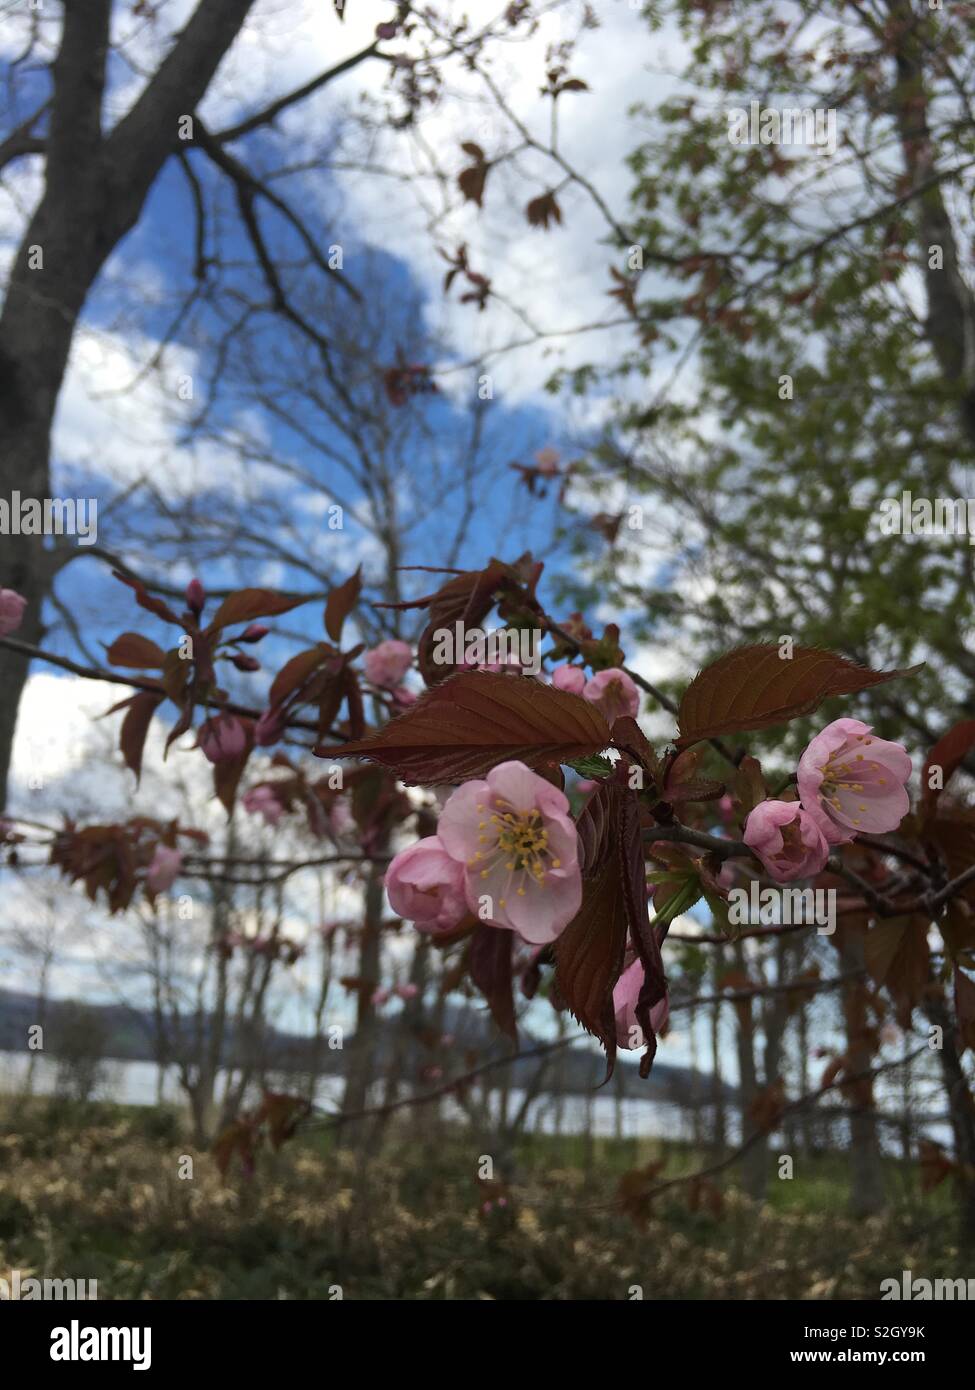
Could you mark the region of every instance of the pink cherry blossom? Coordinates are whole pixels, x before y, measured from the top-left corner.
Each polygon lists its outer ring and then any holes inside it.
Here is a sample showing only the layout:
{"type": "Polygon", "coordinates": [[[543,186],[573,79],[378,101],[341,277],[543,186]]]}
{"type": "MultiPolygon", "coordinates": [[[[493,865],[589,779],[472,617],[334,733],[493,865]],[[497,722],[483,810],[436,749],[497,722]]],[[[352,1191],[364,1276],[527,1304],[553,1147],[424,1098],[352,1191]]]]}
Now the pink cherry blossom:
{"type": "Polygon", "coordinates": [[[405,983],[395,987],[394,992],[399,998],[405,1001],[409,1001],[417,996],[419,992],[418,986],[413,983],[405,983]]]}
{"type": "Polygon", "coordinates": [[[168,890],[180,872],[184,858],[178,850],[162,845],[158,845],[147,870],[146,884],[151,893],[155,894],[168,890]]]}
{"type": "Polygon", "coordinates": [[[414,922],[418,929],[431,932],[448,931],[457,925],[467,912],[463,888],[463,867],[447,853],[438,836],[431,836],[420,840],[395,856],[386,872],[385,885],[391,906],[398,915],[414,922]]]}
{"type": "Polygon", "coordinates": [[[639,710],[639,692],[629,675],[618,667],[599,672],[587,682],[582,692],[584,697],[598,708],[611,726],[617,718],[624,716],[636,717],[639,710]]]}
{"type": "Polygon", "coordinates": [[[262,816],[267,825],[276,825],[281,818],[285,809],[270,786],[264,784],[253,788],[244,794],[242,804],[245,810],[252,814],[257,814],[262,816]]]}
{"type": "Polygon", "coordinates": [[[535,453],[535,460],[537,471],[543,476],[550,477],[559,473],[560,452],[552,446],[546,446],[535,453]]]}
{"type": "Polygon", "coordinates": [[[391,996],[391,991],[387,988],[381,987],[376,989],[371,997],[371,1002],[374,1007],[381,1007],[387,1003],[391,996]]]}
{"type": "Polygon", "coordinates": [[[536,946],[554,940],[575,916],[581,903],[581,875],[578,860],[578,837],[565,794],[520,762],[512,759],[491,770],[486,780],[471,781],[459,787],[447,801],[439,820],[438,835],[448,853],[463,866],[465,895],[469,909],[482,920],[511,930],[536,946]]]}
{"type": "Polygon", "coordinates": [[[380,687],[392,689],[398,687],[412,664],[413,656],[410,646],[401,640],[391,639],[382,642],[372,649],[366,652],[363,659],[366,677],[372,684],[380,687]]]}
{"type": "Polygon", "coordinates": [[[797,781],[801,802],[830,844],[848,843],[859,833],[883,833],[896,829],[911,806],[906,788],[912,767],[910,756],[900,744],[872,736],[871,726],[855,719],[841,718],[833,722],[812,739],[800,759],[797,770],[797,781]]]}
{"type": "Polygon", "coordinates": [[[198,730],[198,746],[212,764],[238,757],[245,750],[247,739],[246,731],[242,722],[233,715],[220,715],[206,721],[198,730]]]}
{"type": "Polygon", "coordinates": [[[417,697],[414,692],[403,686],[398,686],[391,691],[394,704],[400,709],[404,709],[416,701],[417,697]]]}
{"type": "Polygon", "coordinates": [[[769,874],[776,882],[784,883],[819,873],[825,865],[829,852],[829,845],[816,820],[797,802],[766,800],[752,810],[746,821],[743,837],[745,842],[756,854],[769,874]]]}
{"type": "Polygon", "coordinates": [[[10,589],[0,589],[0,636],[10,635],[20,627],[27,601],[24,597],[14,590],[10,589]]]}
{"type": "MultiPolygon", "coordinates": [[[[636,1009],[645,974],[643,964],[632,948],[628,948],[627,956],[633,957],[620,976],[613,992],[613,1005],[615,1017],[617,1046],[629,1050],[642,1048],[648,1045],[636,1016],[636,1009]]],[[[651,1008],[650,1022],[655,1034],[662,1032],[669,1021],[669,999],[666,995],[651,1008]]]]}
{"type": "Polygon", "coordinates": [[[555,688],[579,695],[583,694],[586,683],[586,677],[583,668],[566,664],[558,667],[552,672],[551,683],[555,688]]]}

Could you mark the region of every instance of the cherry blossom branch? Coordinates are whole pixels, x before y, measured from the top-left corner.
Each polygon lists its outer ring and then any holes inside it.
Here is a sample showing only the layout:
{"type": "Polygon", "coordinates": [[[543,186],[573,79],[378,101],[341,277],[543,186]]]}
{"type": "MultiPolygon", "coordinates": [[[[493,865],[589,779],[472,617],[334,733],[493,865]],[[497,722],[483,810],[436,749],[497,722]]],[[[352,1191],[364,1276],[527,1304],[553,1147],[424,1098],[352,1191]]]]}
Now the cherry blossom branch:
{"type": "MultiPolygon", "coordinates": [[[[69,658],[45,651],[38,647],[11,637],[0,637],[0,648],[6,648],[33,659],[39,659],[79,676],[89,679],[124,686],[165,696],[166,692],[158,680],[132,675],[125,675],[100,668],[87,667],[69,658]]],[[[254,720],[259,720],[263,710],[229,701],[221,706],[222,711],[254,720]]],[[[309,730],[318,734],[318,724],[313,721],[289,718],[288,727],[309,730]]]]}
{"type": "MultiPolygon", "coordinates": [[[[625,666],[621,668],[633,681],[640,688],[676,718],[678,714],[678,705],[662,691],[637,672],[625,666]]],[[[572,649],[575,654],[581,654],[582,644],[550,619],[543,611],[540,617],[547,631],[572,649]]],[[[737,768],[741,758],[731,753],[723,741],[717,738],[712,738],[707,740],[730,765],[737,768]]]]}

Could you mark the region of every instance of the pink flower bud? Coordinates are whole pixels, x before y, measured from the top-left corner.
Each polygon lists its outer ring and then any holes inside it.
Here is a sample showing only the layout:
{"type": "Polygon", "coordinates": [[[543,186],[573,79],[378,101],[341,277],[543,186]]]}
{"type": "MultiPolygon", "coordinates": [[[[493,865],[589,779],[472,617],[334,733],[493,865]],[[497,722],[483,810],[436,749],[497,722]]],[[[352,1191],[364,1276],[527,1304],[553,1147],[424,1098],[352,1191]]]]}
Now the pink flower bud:
{"type": "Polygon", "coordinates": [[[434,932],[451,930],[468,912],[463,889],[464,867],[448,855],[437,836],[430,836],[420,840],[395,856],[386,872],[385,883],[391,906],[398,915],[413,921],[420,930],[434,932]]]}
{"type": "Polygon", "coordinates": [[[244,631],[237,640],[241,642],[254,643],[260,641],[271,629],[265,625],[258,623],[252,623],[244,631]]]}
{"type": "Polygon", "coordinates": [[[234,666],[239,670],[243,672],[253,672],[260,669],[260,662],[251,656],[243,654],[234,654],[231,659],[234,666]]]}
{"type": "Polygon", "coordinates": [[[183,857],[178,850],[162,845],[158,845],[148,868],[146,878],[146,885],[151,893],[156,894],[169,889],[181,870],[183,857]]]}
{"type": "MultiPolygon", "coordinates": [[[[637,1021],[636,1010],[645,975],[643,964],[638,955],[633,957],[619,978],[613,992],[613,1005],[615,1017],[617,1046],[629,1050],[639,1049],[646,1046],[649,1040],[644,1038],[642,1029],[637,1021]]],[[[655,1034],[662,1032],[669,1020],[669,1000],[667,994],[653,1006],[650,1012],[650,1024],[655,1034]]]]}
{"type": "Polygon", "coordinates": [[[185,595],[187,604],[194,617],[199,618],[205,604],[206,598],[205,591],[199,579],[195,578],[188,584],[185,595]]]}
{"type": "Polygon", "coordinates": [[[629,675],[620,668],[612,668],[598,672],[585,686],[582,694],[600,710],[611,727],[617,718],[625,716],[637,717],[639,709],[639,692],[629,675]]]}
{"type": "Polygon", "coordinates": [[[253,788],[246,792],[242,799],[242,805],[247,812],[261,815],[268,825],[276,825],[284,812],[284,808],[269,785],[264,784],[253,788]]]}
{"type": "Polygon", "coordinates": [[[582,696],[587,683],[585,674],[582,668],[570,665],[563,665],[556,668],[552,673],[551,681],[554,688],[582,696]]]}
{"type": "Polygon", "coordinates": [[[375,686],[392,689],[399,685],[412,664],[413,656],[412,651],[408,644],[400,640],[392,639],[384,641],[365,653],[363,661],[366,677],[375,686]]]}
{"type": "Polygon", "coordinates": [[[0,636],[10,635],[20,627],[27,601],[22,595],[12,589],[0,589],[0,636]]]}
{"type": "Polygon", "coordinates": [[[245,750],[247,739],[245,727],[239,719],[232,715],[224,714],[210,719],[200,726],[197,745],[212,764],[238,757],[245,750]]]}
{"type": "Polygon", "coordinates": [[[818,874],[824,867],[829,854],[829,846],[816,820],[797,802],[766,800],[751,810],[745,825],[743,839],[759,858],[770,877],[780,884],[818,874]]]}

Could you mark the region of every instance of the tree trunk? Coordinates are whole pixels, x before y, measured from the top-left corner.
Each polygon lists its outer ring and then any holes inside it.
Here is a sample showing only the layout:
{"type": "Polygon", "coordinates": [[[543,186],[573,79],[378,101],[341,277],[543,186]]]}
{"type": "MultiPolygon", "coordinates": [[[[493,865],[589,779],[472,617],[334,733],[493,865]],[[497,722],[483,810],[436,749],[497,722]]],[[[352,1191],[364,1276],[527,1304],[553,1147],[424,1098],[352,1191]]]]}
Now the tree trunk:
{"type": "Polygon", "coordinates": [[[963,1170],[957,1182],[958,1202],[959,1240],[966,1249],[975,1249],[975,1104],[962,1067],[954,1021],[942,998],[930,1002],[926,1009],[928,1019],[942,1030],[942,1046],[939,1052],[943,1078],[947,1095],[955,1146],[955,1158],[963,1170]]]}
{"type": "MultiPolygon", "coordinates": [[[[0,496],[9,501],[12,493],[40,501],[51,496],[50,461],[51,428],[77,322],[90,289],[106,259],[139,218],[148,192],[178,139],[180,116],[193,114],[220,61],[241,26],[254,0],[202,0],[139,99],[106,139],[101,122],[112,0],[72,0],[65,4],[60,46],[53,65],[51,114],[47,139],[44,191],[14,257],[0,319],[0,496]]],[[[42,606],[65,555],[45,548],[42,537],[10,534],[0,548],[0,587],[14,589],[28,601],[17,638],[36,646],[43,636],[42,606]]],[[[0,808],[6,805],[10,760],[19,704],[28,673],[28,658],[0,649],[0,808]]]]}
{"type": "MultiPolygon", "coordinates": [[[[756,1129],[752,1113],[759,1091],[755,1049],[755,1029],[751,999],[734,1003],[737,1020],[736,1036],[740,1095],[741,1141],[749,1139],[756,1129]]],[[[742,1179],[745,1192],[756,1201],[765,1201],[768,1167],[768,1137],[764,1134],[751,1145],[742,1160],[742,1179]]],[[[743,976],[746,972],[746,963],[741,942],[737,942],[735,947],[736,965],[743,976]]]]}
{"type": "MultiPolygon", "coordinates": [[[[366,1107],[369,1087],[375,1077],[375,1047],[377,1032],[377,1016],[371,997],[380,980],[382,903],[383,899],[383,867],[374,863],[370,868],[365,891],[364,916],[358,970],[362,986],[359,990],[356,1033],[349,1049],[350,1056],[342,1107],[342,1115],[357,1113],[366,1107]]],[[[353,1122],[340,1126],[339,1144],[348,1148],[353,1143],[353,1134],[358,1128],[353,1122]]]]}
{"type": "MultiPolygon", "coordinates": [[[[850,1138],[850,1210],[853,1215],[860,1217],[875,1213],[885,1206],[884,1174],[876,1119],[872,1078],[866,1077],[848,1087],[850,1138]]],[[[846,1029],[847,1071],[852,1074],[859,1074],[873,1067],[874,1057],[867,990],[862,977],[848,982],[844,987],[842,1004],[846,1029]]],[[[843,970],[862,970],[864,966],[863,932],[854,927],[843,927],[836,938],[843,970]]]]}

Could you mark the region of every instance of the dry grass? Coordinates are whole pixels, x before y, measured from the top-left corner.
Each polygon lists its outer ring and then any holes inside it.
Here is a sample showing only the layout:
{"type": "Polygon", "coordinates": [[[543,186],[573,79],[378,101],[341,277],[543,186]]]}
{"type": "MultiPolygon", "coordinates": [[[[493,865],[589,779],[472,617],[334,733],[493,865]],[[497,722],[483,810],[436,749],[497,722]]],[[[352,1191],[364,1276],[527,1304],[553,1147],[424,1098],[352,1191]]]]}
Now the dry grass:
{"type": "MultiPolygon", "coordinates": [[[[820,1159],[802,1183],[777,1183],[771,1204],[759,1210],[733,1188],[725,1190],[722,1215],[690,1210],[683,1196],[665,1198],[642,1229],[634,1225],[615,1201],[619,1172],[652,1156],[653,1144],[598,1142],[589,1173],[577,1162],[581,1146],[536,1139],[507,1164],[507,1202],[487,1212],[476,1178],[480,1157],[493,1151],[485,1138],[439,1129],[428,1116],[386,1134],[382,1154],[367,1161],[314,1132],[263,1158],[253,1179],[236,1172],[224,1183],[209,1155],[191,1151],[171,1113],[101,1108],[84,1112],[40,1102],[8,1108],[0,1121],[0,1274],[13,1267],[40,1277],[98,1278],[100,1298],[326,1299],[337,1295],[355,1299],[627,1299],[637,1285],[646,1299],[877,1298],[881,1279],[907,1268],[927,1277],[955,1277],[973,1272],[951,1243],[950,1193],[921,1198],[910,1188],[885,1217],[863,1222],[845,1217],[842,1162],[820,1159]],[[186,1155],[193,1159],[192,1179],[177,1176],[186,1155]]],[[[693,1157],[673,1149],[667,1172],[679,1172],[693,1157]]]]}

